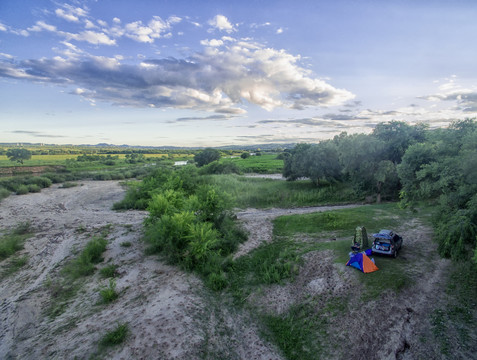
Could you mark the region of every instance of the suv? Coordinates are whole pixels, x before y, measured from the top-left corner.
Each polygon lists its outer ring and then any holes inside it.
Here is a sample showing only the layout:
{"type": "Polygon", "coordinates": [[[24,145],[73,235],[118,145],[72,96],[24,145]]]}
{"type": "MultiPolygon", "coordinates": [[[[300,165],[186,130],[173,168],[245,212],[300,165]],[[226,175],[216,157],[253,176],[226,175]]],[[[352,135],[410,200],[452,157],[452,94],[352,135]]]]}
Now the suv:
{"type": "Polygon", "coordinates": [[[398,254],[398,252],[401,248],[402,244],[402,237],[396,234],[392,230],[383,230],[376,234],[373,234],[374,240],[372,246],[372,253],[377,254],[390,255],[396,258],[398,254]]]}

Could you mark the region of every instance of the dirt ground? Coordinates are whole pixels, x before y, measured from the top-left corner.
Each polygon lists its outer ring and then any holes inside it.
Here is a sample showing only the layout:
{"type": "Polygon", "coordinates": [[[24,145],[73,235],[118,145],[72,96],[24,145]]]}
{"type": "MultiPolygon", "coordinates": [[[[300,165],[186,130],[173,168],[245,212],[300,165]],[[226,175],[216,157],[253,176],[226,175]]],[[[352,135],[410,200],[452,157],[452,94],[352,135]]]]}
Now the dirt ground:
{"type": "MultiPolygon", "coordinates": [[[[35,194],[8,197],[0,203],[0,222],[2,229],[11,228],[20,222],[29,221],[34,228],[34,236],[28,240],[19,255],[28,255],[28,264],[18,272],[2,279],[0,283],[0,359],[64,359],[68,358],[159,359],[283,359],[276,347],[262,339],[257,325],[248,311],[222,306],[220,298],[205,290],[200,280],[160,261],[154,256],[146,256],[141,238],[142,226],[146,213],[139,211],[116,212],[110,209],[113,203],[122,199],[125,190],[116,182],[83,181],[76,187],[64,189],[56,185],[35,194]],[[83,286],[64,313],[53,320],[44,313],[53,300],[47,284],[58,275],[59,270],[93,235],[110,226],[104,264],[118,264],[117,290],[120,294],[118,300],[108,305],[99,305],[99,287],[108,283],[96,273],[83,286]],[[119,346],[105,349],[98,346],[102,336],[119,323],[129,323],[130,333],[125,343],[119,346]]],[[[415,220],[404,227],[402,235],[406,242],[402,256],[413,266],[411,271],[417,280],[413,286],[396,297],[390,293],[377,300],[351,305],[349,310],[331,324],[330,338],[338,344],[344,344],[329,357],[342,360],[353,354],[353,359],[420,359],[441,358],[435,344],[422,341],[422,336],[430,334],[428,315],[439,303],[438,293],[442,288],[448,262],[436,257],[430,229],[415,220]]],[[[360,290],[356,269],[334,265],[331,251],[308,252],[295,282],[286,285],[266,287],[250,297],[250,305],[271,312],[280,313],[306,298],[319,295],[329,298],[352,293],[358,298],[360,290]]],[[[245,210],[236,214],[251,235],[237,252],[236,257],[245,254],[262,242],[271,240],[272,229],[271,220],[280,215],[337,209],[337,207],[298,209],[245,210]]]]}

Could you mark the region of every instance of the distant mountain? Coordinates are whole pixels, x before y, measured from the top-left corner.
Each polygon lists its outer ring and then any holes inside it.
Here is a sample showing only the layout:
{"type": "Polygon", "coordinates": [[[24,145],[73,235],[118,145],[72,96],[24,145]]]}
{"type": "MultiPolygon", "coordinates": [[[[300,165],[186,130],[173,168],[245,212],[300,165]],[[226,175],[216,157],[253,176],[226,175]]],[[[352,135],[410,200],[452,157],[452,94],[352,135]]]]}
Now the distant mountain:
{"type": "Polygon", "coordinates": [[[152,146],[130,145],[126,144],[118,145],[105,143],[73,145],[71,144],[57,144],[31,143],[23,142],[21,143],[0,143],[0,146],[5,147],[14,147],[18,146],[29,147],[57,147],[94,148],[112,148],[135,149],[146,149],[169,150],[199,150],[207,148],[212,148],[222,150],[242,150],[255,151],[259,149],[267,151],[278,149],[289,149],[294,147],[297,143],[270,143],[262,144],[240,145],[231,145],[212,147],[198,147],[170,146],[152,146]]]}

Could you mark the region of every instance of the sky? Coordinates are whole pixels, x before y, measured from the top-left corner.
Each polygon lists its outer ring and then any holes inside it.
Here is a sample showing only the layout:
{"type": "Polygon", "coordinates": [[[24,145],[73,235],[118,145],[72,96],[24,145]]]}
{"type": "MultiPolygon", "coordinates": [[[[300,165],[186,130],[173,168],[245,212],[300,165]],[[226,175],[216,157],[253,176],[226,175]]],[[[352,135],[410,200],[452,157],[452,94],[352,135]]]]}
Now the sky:
{"type": "Polygon", "coordinates": [[[213,1],[153,0],[0,0],[0,142],[60,144],[121,144],[148,146],[215,146],[275,143],[315,143],[342,133],[370,133],[378,123],[396,120],[411,124],[425,123],[431,128],[448,126],[454,120],[477,117],[477,0],[295,0],[291,1],[241,0],[213,1]]]}

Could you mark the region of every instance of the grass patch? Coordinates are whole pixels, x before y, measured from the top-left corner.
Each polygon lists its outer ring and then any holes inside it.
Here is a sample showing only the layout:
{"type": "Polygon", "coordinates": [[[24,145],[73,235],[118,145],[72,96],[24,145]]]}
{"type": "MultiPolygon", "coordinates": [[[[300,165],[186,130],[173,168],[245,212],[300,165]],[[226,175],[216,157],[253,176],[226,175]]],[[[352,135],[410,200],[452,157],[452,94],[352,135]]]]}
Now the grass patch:
{"type": "Polygon", "coordinates": [[[118,275],[117,268],[118,270],[118,266],[114,264],[110,264],[112,265],[108,265],[100,269],[100,275],[104,278],[113,278],[117,276],[118,275]]]}
{"type": "Polygon", "coordinates": [[[117,324],[117,326],[113,329],[105,334],[102,338],[100,342],[101,345],[107,347],[117,345],[123,343],[127,337],[129,332],[129,328],[127,323],[123,323],[121,324],[117,324]]]}
{"type": "Polygon", "coordinates": [[[31,236],[30,231],[30,223],[25,222],[23,223],[19,223],[16,228],[9,232],[5,233],[0,236],[0,260],[6,259],[20,250],[23,249],[24,243],[27,238],[31,236]]]}
{"type": "Polygon", "coordinates": [[[348,236],[351,238],[354,234],[354,229],[358,226],[365,226],[369,237],[383,228],[394,229],[399,233],[399,226],[404,220],[413,215],[407,210],[403,210],[393,203],[388,204],[363,206],[355,208],[299,215],[283,216],[274,220],[274,234],[278,236],[291,236],[298,233],[312,234],[316,235],[326,233],[333,232],[335,237],[343,237],[348,236]]]}
{"type": "Polygon", "coordinates": [[[128,248],[132,246],[132,243],[128,241],[124,242],[121,242],[120,245],[122,247],[128,248]]]}
{"type": "Polygon", "coordinates": [[[229,268],[227,274],[228,281],[230,285],[230,290],[234,297],[236,303],[243,303],[252,290],[257,286],[281,283],[286,280],[292,278],[298,271],[298,266],[301,261],[296,244],[288,240],[280,239],[268,244],[263,244],[248,254],[237,259],[229,268]]]}
{"type": "Polygon", "coordinates": [[[117,299],[119,295],[116,290],[116,283],[114,279],[110,279],[109,282],[108,286],[104,286],[100,289],[99,293],[101,298],[101,303],[106,304],[110,303],[117,299]]]}
{"type": "Polygon", "coordinates": [[[263,155],[261,156],[251,156],[245,159],[241,158],[234,158],[230,159],[224,158],[220,162],[230,162],[235,165],[239,168],[241,172],[246,173],[255,173],[270,174],[281,173],[283,169],[284,163],[282,159],[277,159],[277,155],[263,155]]]}
{"type": "MultiPolygon", "coordinates": [[[[286,216],[280,217],[274,220],[274,236],[279,238],[292,239],[298,234],[314,235],[318,239],[322,238],[327,239],[333,237],[348,238],[336,241],[314,242],[308,242],[302,245],[297,255],[301,256],[306,253],[312,251],[333,250],[336,262],[344,265],[348,261],[351,243],[356,226],[363,225],[368,229],[368,236],[371,244],[372,238],[371,234],[378,231],[382,228],[396,229],[399,234],[399,225],[413,213],[399,209],[396,204],[383,204],[381,205],[371,205],[350,209],[337,210],[328,212],[286,216]]],[[[412,284],[411,277],[406,270],[408,264],[405,259],[399,257],[395,259],[382,256],[375,256],[376,264],[380,270],[359,278],[364,287],[363,301],[378,297],[385,291],[391,291],[398,292],[412,284]]]]}
{"type": "Polygon", "coordinates": [[[10,259],[8,263],[4,266],[1,273],[0,274],[0,278],[4,278],[18,271],[25,266],[28,262],[28,258],[25,254],[25,256],[19,257],[14,257],[10,259]]]}
{"type": "Polygon", "coordinates": [[[476,319],[475,310],[475,305],[477,297],[477,266],[470,262],[453,263],[453,268],[447,284],[446,292],[448,296],[447,306],[438,308],[434,310],[430,317],[433,336],[439,345],[441,354],[448,356],[451,352],[451,349],[456,347],[464,350],[470,357],[475,351],[473,346],[476,333],[475,328],[476,319]]]}
{"type": "Polygon", "coordinates": [[[78,186],[78,184],[73,182],[67,182],[63,183],[60,187],[61,188],[65,188],[63,189],[70,188],[78,186]]]}
{"type": "Polygon", "coordinates": [[[309,181],[301,181],[287,182],[289,181],[245,177],[236,175],[210,175],[204,177],[208,183],[214,184],[220,189],[227,192],[234,200],[237,207],[244,208],[248,207],[261,208],[277,207],[282,208],[320,205],[329,204],[348,203],[358,200],[354,194],[353,190],[348,184],[330,184],[325,186],[317,187],[309,181]]]}
{"type": "Polygon", "coordinates": [[[106,248],[107,242],[106,238],[102,237],[96,237],[89,241],[84,249],[77,258],[70,262],[62,271],[64,276],[74,280],[84,276],[91,275],[95,270],[95,264],[97,264],[103,260],[102,255],[106,248]]]}
{"type": "Polygon", "coordinates": [[[262,316],[262,320],[267,329],[264,333],[265,337],[269,339],[279,347],[287,359],[292,360],[312,360],[322,358],[326,352],[325,348],[327,341],[327,328],[328,322],[326,317],[315,309],[311,304],[299,304],[291,307],[285,314],[279,315],[268,315],[262,316]]]}
{"type": "Polygon", "coordinates": [[[106,250],[107,240],[102,236],[100,237],[95,237],[88,242],[82,252],[74,259],[69,262],[60,272],[59,278],[55,281],[48,280],[46,284],[50,291],[53,300],[50,306],[46,311],[47,315],[54,319],[65,311],[69,303],[76,295],[83,284],[83,278],[94,273],[96,264],[102,261],[102,253],[106,250]]]}

